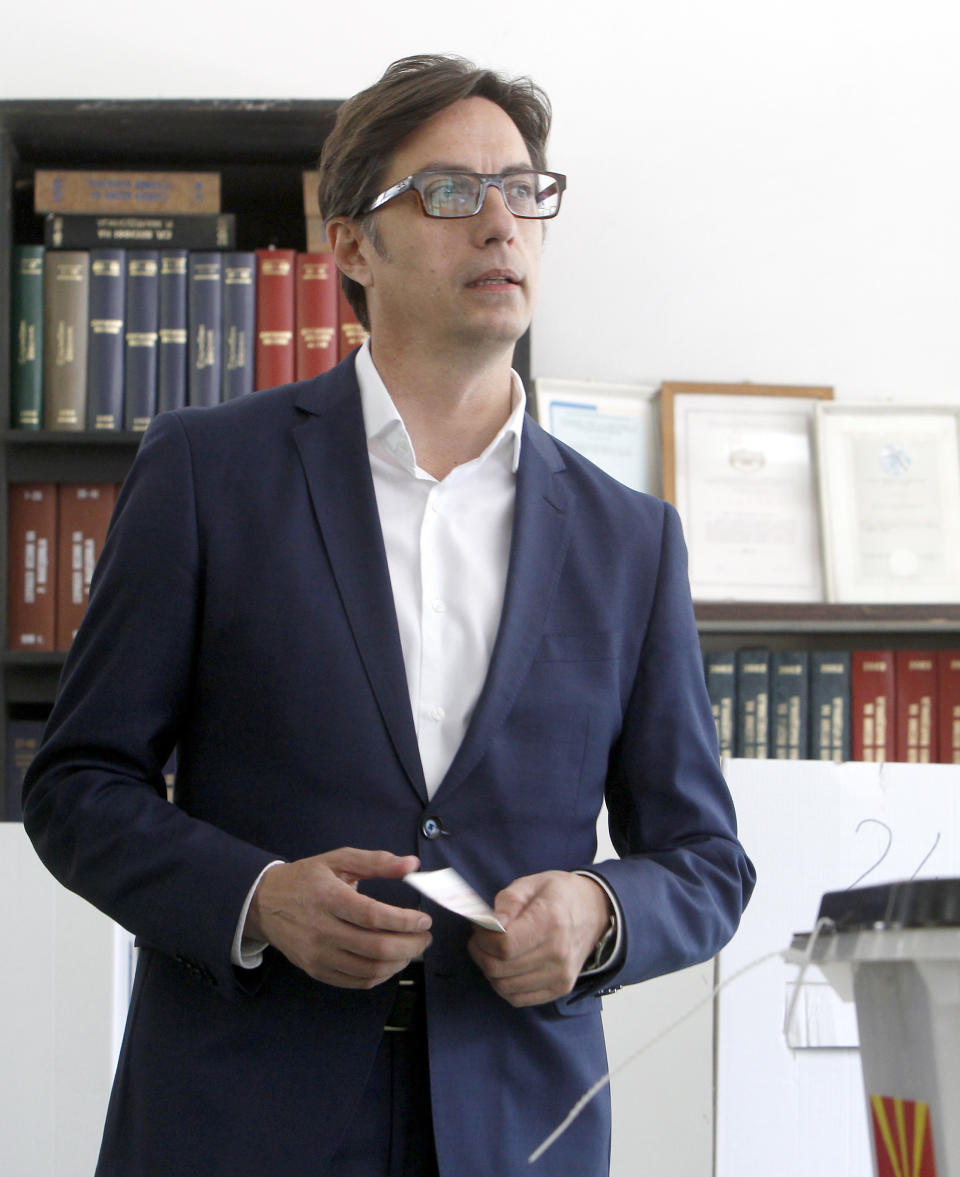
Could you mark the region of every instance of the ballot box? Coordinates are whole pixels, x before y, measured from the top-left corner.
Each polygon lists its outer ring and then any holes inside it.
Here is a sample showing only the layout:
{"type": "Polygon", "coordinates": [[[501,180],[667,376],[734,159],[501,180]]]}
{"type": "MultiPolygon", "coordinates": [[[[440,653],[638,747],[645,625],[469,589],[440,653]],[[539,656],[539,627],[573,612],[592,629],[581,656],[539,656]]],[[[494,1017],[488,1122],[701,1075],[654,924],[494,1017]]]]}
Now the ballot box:
{"type": "Polygon", "coordinates": [[[791,948],[793,957],[815,964],[844,1000],[855,1002],[868,1122],[876,1177],[960,1177],[960,882],[960,878],[910,880],[823,894],[814,931],[794,938],[791,948]]]}

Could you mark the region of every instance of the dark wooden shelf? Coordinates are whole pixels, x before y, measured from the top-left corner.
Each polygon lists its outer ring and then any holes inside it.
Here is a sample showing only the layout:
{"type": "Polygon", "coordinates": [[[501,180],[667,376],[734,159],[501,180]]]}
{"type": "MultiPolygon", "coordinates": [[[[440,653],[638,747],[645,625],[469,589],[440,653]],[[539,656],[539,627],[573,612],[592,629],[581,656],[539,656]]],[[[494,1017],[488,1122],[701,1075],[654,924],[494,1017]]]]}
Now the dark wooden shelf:
{"type": "Polygon", "coordinates": [[[797,632],[843,633],[848,632],[960,632],[960,604],[807,604],[751,602],[695,602],[695,613],[700,632],[780,632],[786,629],[797,632]]]}

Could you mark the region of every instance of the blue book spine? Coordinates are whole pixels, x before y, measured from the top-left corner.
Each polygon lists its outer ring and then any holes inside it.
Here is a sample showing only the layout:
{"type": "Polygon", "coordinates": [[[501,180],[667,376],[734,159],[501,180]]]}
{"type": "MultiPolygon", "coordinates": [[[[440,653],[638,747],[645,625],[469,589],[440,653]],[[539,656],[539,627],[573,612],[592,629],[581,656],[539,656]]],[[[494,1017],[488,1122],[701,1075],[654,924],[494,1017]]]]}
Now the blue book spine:
{"type": "Polygon", "coordinates": [[[723,758],[734,757],[736,749],[736,655],[734,650],[708,652],[703,656],[708,693],[717,731],[719,755],[723,758]]]}
{"type": "Polygon", "coordinates": [[[126,252],[122,249],[95,248],[90,251],[89,330],[87,352],[87,415],[86,426],[88,430],[120,430],[124,425],[124,335],[126,272],[126,252]]]}
{"type": "Polygon", "coordinates": [[[22,821],[22,809],[21,798],[24,776],[40,745],[45,725],[45,720],[28,718],[9,718],[6,723],[6,754],[5,799],[3,819],[11,822],[22,821]]]}
{"type": "Polygon", "coordinates": [[[209,406],[219,403],[221,395],[222,359],[223,255],[217,252],[191,252],[189,256],[188,275],[189,340],[188,393],[189,404],[195,406],[209,406]]]}
{"type": "Polygon", "coordinates": [[[771,749],[773,759],[806,759],[808,746],[809,656],[807,651],[792,651],[778,651],[774,653],[771,666],[772,718],[773,727],[771,749]]]}
{"type": "Polygon", "coordinates": [[[187,400],[188,324],[188,253],[186,249],[169,249],[160,251],[157,411],[161,412],[185,407],[187,400]]]}
{"type": "Polygon", "coordinates": [[[769,754],[770,672],[770,651],[766,649],[745,649],[737,652],[737,676],[736,689],[738,706],[737,721],[736,755],[740,757],[766,759],[769,754]]]}
{"type": "Polygon", "coordinates": [[[851,760],[851,742],[852,732],[850,720],[851,676],[851,659],[849,651],[814,651],[811,656],[810,673],[810,759],[840,762],[851,760]]]}
{"type": "Polygon", "coordinates": [[[147,428],[157,410],[157,352],[159,309],[159,252],[155,250],[129,250],[127,256],[125,359],[125,429],[141,432],[147,428]]]}
{"type": "Polygon", "coordinates": [[[223,255],[223,311],[222,400],[230,400],[254,390],[254,374],[256,258],[255,252],[228,252],[223,255]]]}

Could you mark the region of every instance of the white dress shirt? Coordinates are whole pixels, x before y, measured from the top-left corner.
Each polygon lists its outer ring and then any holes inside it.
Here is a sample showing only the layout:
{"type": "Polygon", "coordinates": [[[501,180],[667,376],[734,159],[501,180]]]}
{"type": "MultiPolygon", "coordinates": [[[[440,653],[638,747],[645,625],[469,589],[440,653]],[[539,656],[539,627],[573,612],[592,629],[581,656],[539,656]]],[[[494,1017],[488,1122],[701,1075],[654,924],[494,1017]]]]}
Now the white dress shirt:
{"type": "Polygon", "coordinates": [[[367,342],[358,353],[356,365],[375,492],[397,616],[411,706],[428,795],[432,798],[460,745],[484,682],[502,612],[512,531],[516,472],[519,460],[525,399],[519,378],[514,372],[510,416],[480,456],[456,467],[441,482],[418,466],[410,436],[374,365],[367,342]]]}
{"type": "MultiPolygon", "coordinates": [[[[485,680],[502,612],[510,549],[525,400],[521,378],[512,371],[511,407],[507,420],[479,456],[453,469],[441,482],[418,466],[409,433],[373,362],[368,339],[357,353],[356,366],[371,470],[395,606],[412,713],[428,796],[432,798],[459,748],[485,680]]],[[[261,873],[248,894],[234,940],[233,962],[244,967],[258,966],[264,945],[240,939],[248,910],[261,873]]]]}

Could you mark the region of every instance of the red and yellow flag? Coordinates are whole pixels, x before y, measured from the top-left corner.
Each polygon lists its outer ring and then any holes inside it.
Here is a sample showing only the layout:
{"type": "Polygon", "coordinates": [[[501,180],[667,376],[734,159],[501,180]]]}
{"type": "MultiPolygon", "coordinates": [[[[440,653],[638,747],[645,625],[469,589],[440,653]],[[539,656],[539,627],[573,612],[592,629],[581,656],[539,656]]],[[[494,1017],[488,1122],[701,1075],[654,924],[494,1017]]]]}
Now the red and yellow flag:
{"type": "Polygon", "coordinates": [[[931,1121],[927,1103],[875,1095],[870,1097],[877,1166],[877,1177],[936,1177],[931,1121]]]}

